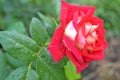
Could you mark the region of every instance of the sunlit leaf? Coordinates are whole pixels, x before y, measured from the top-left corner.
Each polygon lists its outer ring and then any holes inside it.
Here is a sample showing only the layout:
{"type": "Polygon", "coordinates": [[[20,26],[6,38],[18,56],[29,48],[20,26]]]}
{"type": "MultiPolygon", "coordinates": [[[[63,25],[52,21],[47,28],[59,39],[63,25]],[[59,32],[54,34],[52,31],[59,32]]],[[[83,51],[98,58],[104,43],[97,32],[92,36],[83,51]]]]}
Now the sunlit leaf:
{"type": "Polygon", "coordinates": [[[66,66],[64,67],[65,69],[65,73],[68,79],[69,80],[77,80],[81,78],[81,75],[76,73],[76,67],[71,63],[73,62],[68,61],[66,66]]]}

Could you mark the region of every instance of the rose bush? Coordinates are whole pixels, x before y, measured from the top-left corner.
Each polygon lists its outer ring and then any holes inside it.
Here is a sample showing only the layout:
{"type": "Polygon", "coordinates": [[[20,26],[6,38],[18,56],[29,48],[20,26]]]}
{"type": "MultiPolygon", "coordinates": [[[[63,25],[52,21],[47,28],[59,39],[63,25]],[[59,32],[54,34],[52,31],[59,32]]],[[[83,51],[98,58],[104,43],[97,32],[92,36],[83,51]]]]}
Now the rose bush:
{"type": "Polygon", "coordinates": [[[103,26],[103,20],[99,18],[94,16],[95,7],[93,6],[79,6],[70,4],[62,0],[61,3],[61,11],[60,16],[61,22],[60,26],[56,29],[49,45],[48,48],[51,53],[52,56],[55,62],[57,62],[63,58],[66,55],[75,65],[77,69],[77,73],[78,73],[87,67],[90,62],[94,60],[100,60],[104,58],[104,49],[106,48],[107,44],[107,43],[104,37],[105,31],[104,27],[103,26]]]}

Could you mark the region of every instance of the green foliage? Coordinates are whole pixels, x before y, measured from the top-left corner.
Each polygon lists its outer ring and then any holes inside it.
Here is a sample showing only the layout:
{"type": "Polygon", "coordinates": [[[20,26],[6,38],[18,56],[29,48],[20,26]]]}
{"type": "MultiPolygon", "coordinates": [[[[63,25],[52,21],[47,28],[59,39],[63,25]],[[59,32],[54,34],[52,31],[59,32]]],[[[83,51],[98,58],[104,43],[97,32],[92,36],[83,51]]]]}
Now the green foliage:
{"type": "Polygon", "coordinates": [[[55,6],[56,10],[55,8],[57,16],[60,17],[60,7],[61,3],[60,0],[53,0],[54,2],[54,4],[56,7],[55,6]]]}
{"type": "Polygon", "coordinates": [[[8,75],[9,76],[5,79],[7,80],[21,80],[24,76],[25,72],[27,71],[27,67],[21,67],[17,69],[10,73],[12,74],[8,75]]]}
{"type": "Polygon", "coordinates": [[[39,18],[33,17],[30,24],[30,33],[31,37],[25,35],[26,31],[23,24],[24,23],[18,22],[12,25],[5,31],[0,31],[0,43],[2,46],[2,50],[0,51],[7,51],[3,54],[4,53],[1,53],[0,58],[1,63],[4,62],[2,66],[0,66],[1,70],[3,73],[0,74],[0,78],[1,77],[6,80],[66,80],[65,72],[64,70],[64,66],[61,61],[61,63],[54,63],[54,62],[51,57],[50,54],[46,48],[48,48],[45,46],[47,46],[50,39],[49,31],[48,29],[50,29],[54,31],[55,27],[55,23],[51,18],[47,18],[47,17],[40,13],[38,14],[41,20],[37,19],[39,18]],[[9,70],[5,67],[9,65],[10,66],[9,70]],[[4,75],[5,77],[1,76],[4,75]],[[6,62],[7,60],[7,64],[6,62]],[[9,71],[10,69],[10,73],[9,71]],[[6,58],[3,58],[4,57],[6,58]]]}
{"type": "Polygon", "coordinates": [[[39,49],[39,48],[36,42],[30,38],[24,35],[14,31],[12,32],[6,31],[2,31],[4,32],[0,32],[0,42],[5,50],[8,52],[9,52],[10,55],[18,59],[23,61],[28,62],[32,60],[36,57],[37,52],[39,49]]]}
{"type": "Polygon", "coordinates": [[[4,53],[6,57],[8,62],[13,68],[17,68],[23,66],[27,66],[29,64],[25,62],[24,62],[13,57],[9,54],[8,53],[4,53]]]}
{"type": "Polygon", "coordinates": [[[28,74],[26,78],[26,80],[39,80],[39,75],[35,72],[37,71],[31,70],[28,72],[28,74]]]}
{"type": "Polygon", "coordinates": [[[45,49],[40,53],[42,53],[38,59],[37,58],[36,68],[39,75],[40,76],[41,76],[39,80],[49,80],[47,79],[52,80],[66,80],[66,77],[65,76],[63,67],[58,63],[54,63],[51,57],[49,52],[45,49]]]}
{"type": "Polygon", "coordinates": [[[0,80],[4,80],[8,72],[7,73],[7,69],[8,63],[7,65],[7,60],[3,52],[0,51],[0,80]]]}
{"type": "Polygon", "coordinates": [[[25,34],[26,32],[26,30],[23,23],[19,21],[20,22],[17,22],[13,24],[9,27],[8,28],[7,30],[10,31],[17,31],[17,32],[25,34]]]}
{"type": "MultiPolygon", "coordinates": [[[[0,31],[0,45],[2,45],[0,48],[0,64],[1,62],[0,69],[0,80],[66,80],[66,76],[68,80],[74,80],[79,79],[81,78],[80,74],[76,74],[75,70],[75,66],[70,62],[65,61],[57,63],[54,63],[51,57],[49,52],[47,51],[47,47],[56,27],[58,26],[60,13],[60,0],[10,0],[0,0],[0,30],[4,30],[5,31],[0,31]],[[65,62],[66,63],[68,64],[66,66],[65,62]],[[40,12],[42,13],[37,13],[40,12]]],[[[100,18],[104,19],[105,25],[106,30],[107,28],[107,32],[110,36],[109,31],[110,31],[115,34],[119,35],[120,29],[119,25],[120,21],[119,19],[120,15],[120,9],[119,11],[120,4],[120,0],[110,0],[108,1],[104,0],[98,1],[100,0],[89,1],[91,0],[66,0],[66,1],[77,4],[82,5],[91,5],[96,6],[96,10],[95,15],[99,16],[100,18]]]]}
{"type": "Polygon", "coordinates": [[[30,26],[30,33],[33,39],[41,46],[43,46],[45,43],[49,38],[49,36],[45,28],[37,18],[32,18],[32,20],[30,26]]]}
{"type": "Polygon", "coordinates": [[[0,0],[0,30],[2,30],[6,29],[9,25],[14,23],[15,22],[19,21],[23,21],[27,28],[29,25],[30,20],[32,17],[33,16],[38,12],[41,12],[45,14],[54,16],[55,17],[57,16],[55,10],[56,12],[56,7],[55,7],[57,3],[56,4],[56,0],[52,1],[54,0],[48,0],[50,1],[46,0],[17,0],[19,1],[15,0],[0,0]]]}
{"type": "Polygon", "coordinates": [[[30,69],[28,72],[27,67],[21,67],[15,70],[9,75],[8,76],[5,80],[38,80],[39,76],[38,75],[35,71],[31,69],[30,69]]]}
{"type": "Polygon", "coordinates": [[[26,23],[23,24],[28,25],[30,18],[36,13],[40,10],[40,5],[37,5],[37,2],[36,5],[33,4],[29,1],[31,0],[18,0],[20,1],[12,0],[8,1],[10,0],[0,0],[0,25],[2,28],[3,29],[4,29],[10,25],[12,23],[17,22],[15,21],[20,21],[20,20],[26,23]]]}
{"type": "Polygon", "coordinates": [[[69,61],[68,61],[66,66],[64,67],[65,69],[66,75],[68,79],[69,80],[77,80],[81,78],[81,75],[76,73],[76,67],[69,61]]]}
{"type": "Polygon", "coordinates": [[[54,18],[52,18],[52,19],[48,17],[43,15],[44,14],[38,13],[39,18],[40,16],[41,21],[45,27],[48,33],[48,35],[52,37],[55,27],[56,29],[57,24],[54,18]]]}

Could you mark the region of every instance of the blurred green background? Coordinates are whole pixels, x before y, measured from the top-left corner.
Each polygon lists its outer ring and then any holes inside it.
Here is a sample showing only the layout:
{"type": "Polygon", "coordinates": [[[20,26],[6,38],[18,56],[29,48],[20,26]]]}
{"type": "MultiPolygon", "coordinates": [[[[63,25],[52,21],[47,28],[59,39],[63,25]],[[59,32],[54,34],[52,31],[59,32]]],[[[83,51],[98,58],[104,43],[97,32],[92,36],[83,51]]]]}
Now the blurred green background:
{"type": "MultiPolygon", "coordinates": [[[[120,49],[120,45],[119,40],[120,42],[120,35],[119,37],[120,31],[120,0],[65,0],[67,1],[74,4],[83,5],[89,5],[96,6],[96,8],[95,15],[98,16],[104,20],[105,24],[104,24],[106,31],[106,37],[109,43],[109,46],[105,52],[106,55],[105,60],[99,63],[98,62],[94,63],[91,64],[88,69],[83,72],[82,74],[83,78],[81,79],[85,80],[89,80],[91,79],[91,75],[90,74],[94,75],[93,79],[91,80],[96,80],[96,79],[96,76],[101,79],[97,79],[98,80],[120,80],[120,77],[116,75],[120,74],[120,67],[118,61],[120,61],[120,53],[119,55],[120,49]],[[108,67],[106,67],[108,63],[109,64],[108,67]],[[102,71],[98,70],[101,69],[104,71],[102,71]],[[117,72],[114,70],[118,69],[117,72]],[[99,69],[98,68],[98,66],[100,66],[99,69]],[[112,66],[112,68],[108,68],[112,66]],[[113,70],[110,72],[108,71],[113,70]],[[106,65],[104,67],[103,65],[106,65]],[[103,75],[105,74],[106,76],[103,75]],[[102,65],[100,64],[104,64],[102,65]],[[105,71],[104,69],[105,68],[105,71]]],[[[55,20],[59,21],[59,10],[60,0],[0,0],[0,30],[6,30],[9,26],[10,25],[18,21],[22,21],[26,27],[27,28],[28,28],[32,17],[35,16],[37,16],[37,12],[40,12],[55,19],[55,20]]]]}

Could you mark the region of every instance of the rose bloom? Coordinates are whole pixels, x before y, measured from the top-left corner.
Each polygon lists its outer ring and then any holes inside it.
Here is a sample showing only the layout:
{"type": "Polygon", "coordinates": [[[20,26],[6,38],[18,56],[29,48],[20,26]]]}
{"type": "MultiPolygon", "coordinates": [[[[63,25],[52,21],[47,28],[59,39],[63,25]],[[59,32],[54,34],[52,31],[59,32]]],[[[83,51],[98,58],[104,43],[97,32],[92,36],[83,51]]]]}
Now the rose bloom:
{"type": "Polygon", "coordinates": [[[65,56],[67,56],[73,63],[76,67],[77,69],[77,73],[81,72],[82,70],[86,68],[91,61],[96,60],[100,60],[104,58],[104,49],[106,48],[107,44],[106,39],[105,41],[104,35],[105,31],[103,25],[103,20],[99,18],[94,16],[93,14],[94,14],[95,7],[91,6],[80,6],[68,4],[68,3],[62,0],[61,7],[60,20],[61,18],[61,24],[55,31],[49,46],[48,47],[49,50],[55,62],[57,62],[63,58],[65,56]]]}

